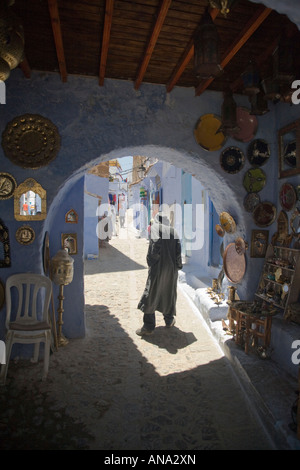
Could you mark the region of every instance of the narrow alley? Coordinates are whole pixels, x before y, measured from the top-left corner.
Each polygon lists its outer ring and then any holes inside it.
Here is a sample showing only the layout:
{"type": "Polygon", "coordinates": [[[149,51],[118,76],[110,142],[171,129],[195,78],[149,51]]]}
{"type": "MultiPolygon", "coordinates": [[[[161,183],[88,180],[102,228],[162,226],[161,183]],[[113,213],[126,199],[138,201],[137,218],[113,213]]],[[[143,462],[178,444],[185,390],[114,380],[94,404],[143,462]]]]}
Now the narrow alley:
{"type": "Polygon", "coordinates": [[[47,382],[40,382],[42,362],[37,365],[23,360],[10,364],[6,386],[0,388],[0,449],[87,449],[110,450],[168,450],[271,449],[272,445],[232,372],[231,367],[186,296],[179,288],[178,293],[176,325],[171,329],[165,328],[161,315],[157,313],[157,327],[154,334],[145,338],[138,337],[134,331],[141,325],[142,314],[136,307],[144,287],[147,274],[146,257],[148,242],[125,228],[102,249],[99,259],[87,261],[85,270],[86,338],[74,339],[51,355],[47,382]]]}

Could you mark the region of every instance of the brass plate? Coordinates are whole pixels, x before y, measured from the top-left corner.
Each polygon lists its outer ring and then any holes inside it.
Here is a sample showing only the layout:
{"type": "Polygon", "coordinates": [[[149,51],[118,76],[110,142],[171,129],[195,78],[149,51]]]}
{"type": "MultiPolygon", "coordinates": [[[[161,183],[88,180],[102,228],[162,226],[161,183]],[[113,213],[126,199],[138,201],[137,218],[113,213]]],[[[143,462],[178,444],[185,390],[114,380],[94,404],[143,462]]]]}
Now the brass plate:
{"type": "Polygon", "coordinates": [[[204,149],[208,151],[215,151],[220,149],[224,144],[227,138],[223,133],[219,131],[222,124],[221,118],[213,114],[204,114],[198,121],[195,126],[194,133],[195,139],[200,146],[204,149]]]}
{"type": "Polygon", "coordinates": [[[226,212],[222,212],[219,217],[221,226],[227,233],[234,233],[236,230],[236,224],[233,218],[230,214],[226,212]]]}
{"type": "Polygon", "coordinates": [[[48,164],[56,157],[60,147],[60,138],[57,127],[48,119],[42,116],[34,114],[24,114],[13,119],[6,127],[2,134],[2,145],[5,155],[15,164],[25,168],[37,169],[48,164]]]}
{"type": "Polygon", "coordinates": [[[229,280],[229,281],[233,283],[237,283],[241,281],[244,276],[246,268],[246,260],[244,254],[239,254],[236,250],[235,243],[230,243],[226,248],[224,253],[223,260],[224,271],[226,276],[229,280]]]}
{"type": "Polygon", "coordinates": [[[0,175],[0,198],[1,200],[8,199],[12,197],[17,186],[16,180],[15,179],[11,174],[3,172],[1,172],[0,175]]]}
{"type": "Polygon", "coordinates": [[[21,226],[16,232],[16,238],[19,243],[23,245],[28,245],[32,243],[34,241],[35,237],[35,233],[32,227],[28,226],[21,226]]]}

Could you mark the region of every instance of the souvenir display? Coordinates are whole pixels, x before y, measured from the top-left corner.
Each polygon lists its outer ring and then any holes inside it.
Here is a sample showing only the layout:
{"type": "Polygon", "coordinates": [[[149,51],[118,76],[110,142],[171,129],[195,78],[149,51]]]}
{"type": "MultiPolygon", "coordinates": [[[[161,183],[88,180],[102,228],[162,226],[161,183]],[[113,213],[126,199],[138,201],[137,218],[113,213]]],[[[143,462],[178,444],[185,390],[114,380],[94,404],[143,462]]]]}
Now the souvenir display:
{"type": "Polygon", "coordinates": [[[202,148],[208,151],[215,151],[220,149],[224,144],[226,140],[226,136],[221,132],[219,130],[222,124],[221,118],[213,114],[206,114],[201,117],[196,124],[194,131],[194,135],[197,142],[202,148]]]}
{"type": "Polygon", "coordinates": [[[34,114],[24,114],[13,119],[6,127],[2,134],[2,145],[5,155],[15,164],[25,168],[36,169],[48,164],[56,157],[60,147],[60,136],[57,127],[48,119],[42,116],[34,114]]]}
{"type": "Polygon", "coordinates": [[[268,143],[264,140],[261,139],[257,139],[252,142],[249,145],[247,152],[248,159],[252,166],[261,166],[265,164],[268,160],[270,156],[270,149],[268,143]]]}
{"type": "Polygon", "coordinates": [[[17,186],[17,184],[15,178],[11,175],[9,173],[1,172],[0,175],[0,200],[8,199],[12,197],[14,193],[14,191],[17,186]]]}
{"type": "Polygon", "coordinates": [[[236,249],[235,243],[230,243],[226,248],[224,253],[223,260],[224,271],[226,276],[229,280],[229,281],[233,283],[237,283],[241,281],[244,276],[246,268],[246,260],[244,254],[239,254],[236,249]]]}
{"type": "Polygon", "coordinates": [[[10,267],[11,265],[10,248],[10,244],[9,233],[7,228],[1,219],[0,220],[0,267],[10,267]]]}
{"type": "Polygon", "coordinates": [[[221,154],[220,160],[221,166],[225,171],[229,173],[234,174],[240,171],[243,167],[245,162],[245,158],[243,153],[239,148],[235,147],[227,147],[221,154]]]}
{"type": "Polygon", "coordinates": [[[290,142],[285,146],[283,156],[284,162],[288,165],[293,168],[295,168],[296,164],[296,142],[295,140],[291,142],[290,142]]]}
{"type": "Polygon", "coordinates": [[[258,195],[259,194],[254,192],[246,195],[246,196],[244,199],[244,207],[246,211],[252,213],[255,208],[259,203],[260,205],[260,196],[258,195]]]}
{"type": "Polygon", "coordinates": [[[257,131],[258,123],[257,118],[253,115],[250,114],[250,110],[244,107],[237,107],[237,126],[239,127],[239,131],[235,133],[230,135],[235,139],[242,142],[250,142],[254,137],[257,131]]]}
{"type": "Polygon", "coordinates": [[[277,212],[275,205],[270,202],[262,202],[254,209],[253,213],[253,217],[256,224],[257,225],[261,227],[265,227],[270,225],[275,221],[277,212]]]}
{"type": "Polygon", "coordinates": [[[257,192],[261,191],[265,185],[266,181],[266,175],[262,169],[258,168],[251,168],[245,173],[244,177],[243,182],[244,187],[248,193],[257,192]]]}
{"type": "Polygon", "coordinates": [[[234,233],[236,230],[236,224],[233,218],[230,214],[226,212],[222,212],[219,217],[220,219],[220,223],[223,229],[228,233],[234,233]]]}
{"type": "Polygon", "coordinates": [[[35,237],[35,232],[33,228],[29,226],[26,225],[25,227],[25,225],[21,227],[16,231],[16,238],[19,243],[23,245],[28,245],[32,243],[34,241],[35,237]]]}
{"type": "Polygon", "coordinates": [[[271,241],[272,245],[276,245],[274,244],[285,246],[289,246],[293,238],[293,234],[289,234],[289,230],[288,217],[285,211],[282,210],[279,214],[277,220],[277,231],[273,236],[271,241]]]}
{"type": "Polygon", "coordinates": [[[292,185],[288,183],[284,183],[281,187],[280,192],[279,199],[280,197],[280,203],[283,209],[289,211],[294,208],[295,205],[297,200],[297,195],[295,189],[292,185]]]}
{"type": "Polygon", "coordinates": [[[61,235],[61,239],[62,249],[66,250],[69,255],[72,255],[77,254],[77,234],[75,233],[67,233],[61,235]]]}

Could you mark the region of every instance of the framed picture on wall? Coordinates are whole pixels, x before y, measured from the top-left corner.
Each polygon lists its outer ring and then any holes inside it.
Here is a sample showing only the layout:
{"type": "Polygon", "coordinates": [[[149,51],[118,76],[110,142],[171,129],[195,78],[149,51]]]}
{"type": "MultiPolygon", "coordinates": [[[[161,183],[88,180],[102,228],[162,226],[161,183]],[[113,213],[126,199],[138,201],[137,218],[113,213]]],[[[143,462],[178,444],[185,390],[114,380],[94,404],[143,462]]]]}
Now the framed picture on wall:
{"type": "Polygon", "coordinates": [[[264,258],[266,253],[266,250],[268,245],[269,231],[267,230],[252,230],[251,241],[251,245],[250,256],[253,257],[260,258],[264,258]]]}
{"type": "Polygon", "coordinates": [[[73,255],[77,254],[77,234],[75,233],[64,233],[66,234],[62,234],[61,237],[62,248],[67,250],[69,255],[73,255]]]}
{"type": "Polygon", "coordinates": [[[72,209],[68,211],[65,216],[65,222],[68,223],[78,223],[78,215],[75,210],[72,209]]]}

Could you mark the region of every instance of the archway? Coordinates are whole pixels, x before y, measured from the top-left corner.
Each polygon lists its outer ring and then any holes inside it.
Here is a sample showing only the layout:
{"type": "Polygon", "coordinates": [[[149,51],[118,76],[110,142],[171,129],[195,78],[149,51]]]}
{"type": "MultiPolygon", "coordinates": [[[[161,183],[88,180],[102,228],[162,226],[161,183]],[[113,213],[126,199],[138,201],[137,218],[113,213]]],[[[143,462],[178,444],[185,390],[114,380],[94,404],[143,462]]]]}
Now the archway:
{"type": "MultiPolygon", "coordinates": [[[[51,257],[61,248],[58,244],[61,234],[60,224],[57,222],[63,220],[66,207],[62,207],[65,198],[70,198],[70,191],[73,195],[72,204],[75,197],[82,197],[78,193],[84,189],[82,180],[87,170],[98,163],[130,155],[143,155],[147,157],[153,157],[171,164],[191,174],[199,180],[209,195],[218,213],[228,208],[238,224],[238,230],[234,236],[244,236],[246,229],[246,222],[244,218],[244,212],[239,205],[235,192],[207,162],[199,159],[198,156],[181,149],[175,149],[167,147],[145,145],[134,147],[120,148],[94,159],[85,165],[68,178],[55,197],[50,205],[44,227],[44,232],[50,233],[50,243],[51,257]],[[56,244],[51,246],[51,233],[55,233],[56,244]]],[[[84,317],[84,273],[83,248],[82,240],[83,234],[82,218],[77,227],[78,245],[78,253],[75,258],[74,269],[75,273],[73,281],[66,289],[65,310],[65,323],[69,337],[83,336],[85,330],[84,317]]],[[[43,236],[39,242],[43,243],[43,236]]],[[[57,291],[53,294],[57,297],[57,291]]]]}

